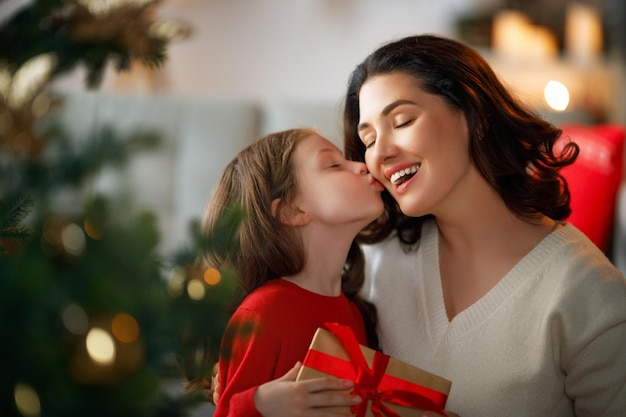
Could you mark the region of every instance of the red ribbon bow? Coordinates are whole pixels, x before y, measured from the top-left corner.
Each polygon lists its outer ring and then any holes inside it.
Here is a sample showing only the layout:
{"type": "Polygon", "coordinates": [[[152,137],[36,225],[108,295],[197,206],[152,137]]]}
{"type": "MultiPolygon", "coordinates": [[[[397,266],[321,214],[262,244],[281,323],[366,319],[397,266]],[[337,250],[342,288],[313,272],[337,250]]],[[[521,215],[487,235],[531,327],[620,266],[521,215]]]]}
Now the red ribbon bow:
{"type": "Polygon", "coordinates": [[[343,378],[355,380],[355,388],[353,392],[364,400],[358,405],[351,407],[351,411],[358,417],[364,417],[370,402],[373,414],[377,417],[401,417],[383,402],[437,412],[445,416],[443,409],[447,398],[444,393],[389,375],[385,374],[390,357],[380,352],[375,352],[371,370],[370,369],[351,328],[335,323],[326,323],[323,327],[337,337],[346,350],[351,361],[346,361],[319,351],[309,350],[303,365],[343,378]]]}

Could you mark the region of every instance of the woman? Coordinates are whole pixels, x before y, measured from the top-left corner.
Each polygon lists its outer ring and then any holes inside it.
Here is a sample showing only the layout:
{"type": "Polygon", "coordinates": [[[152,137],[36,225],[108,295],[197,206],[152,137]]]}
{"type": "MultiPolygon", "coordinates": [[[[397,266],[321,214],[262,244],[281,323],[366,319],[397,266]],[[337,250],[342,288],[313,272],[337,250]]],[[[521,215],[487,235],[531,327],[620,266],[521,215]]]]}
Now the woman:
{"type": "Polygon", "coordinates": [[[359,235],[364,247],[368,279],[363,294],[378,307],[381,346],[384,352],[453,381],[447,407],[464,417],[509,416],[626,416],[626,283],[623,276],[589,240],[572,225],[562,221],[571,213],[568,186],[558,170],[574,162],[579,150],[575,144],[559,142],[561,131],[515,101],[479,53],[459,42],[436,36],[409,36],[380,47],[358,65],[351,75],[345,102],[344,119],[346,157],[365,162],[372,176],[384,185],[385,214],[359,235]]]}
{"type": "Polygon", "coordinates": [[[626,280],[608,260],[577,228],[563,221],[571,212],[567,183],[558,171],[575,161],[579,147],[559,138],[562,132],[517,102],[500,82],[480,54],[460,42],[436,36],[424,35],[403,38],[380,47],[357,66],[350,78],[344,109],[345,157],[365,162],[372,176],[384,185],[385,214],[359,234],[366,260],[366,281],[362,294],[377,306],[381,347],[385,353],[453,381],[446,407],[464,417],[516,416],[587,417],[626,416],[626,280]]]}

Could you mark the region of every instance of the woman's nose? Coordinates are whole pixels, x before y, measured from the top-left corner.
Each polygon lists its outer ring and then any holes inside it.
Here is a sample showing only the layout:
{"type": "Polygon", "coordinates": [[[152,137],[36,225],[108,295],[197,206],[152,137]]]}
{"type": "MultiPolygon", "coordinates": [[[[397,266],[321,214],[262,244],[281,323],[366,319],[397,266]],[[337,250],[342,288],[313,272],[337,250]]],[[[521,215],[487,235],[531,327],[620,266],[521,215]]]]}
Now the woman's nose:
{"type": "Polygon", "coordinates": [[[396,148],[393,142],[391,135],[382,133],[380,133],[376,141],[368,151],[371,155],[376,163],[382,163],[386,161],[391,158],[393,158],[396,152],[396,148]]]}

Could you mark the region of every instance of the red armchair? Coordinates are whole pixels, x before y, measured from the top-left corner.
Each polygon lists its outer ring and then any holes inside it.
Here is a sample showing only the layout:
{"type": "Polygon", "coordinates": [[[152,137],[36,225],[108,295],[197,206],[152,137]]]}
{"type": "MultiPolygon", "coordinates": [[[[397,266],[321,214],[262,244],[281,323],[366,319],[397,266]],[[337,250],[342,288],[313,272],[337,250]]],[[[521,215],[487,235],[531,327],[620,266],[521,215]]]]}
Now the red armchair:
{"type": "Polygon", "coordinates": [[[575,225],[591,239],[607,256],[611,257],[612,241],[615,230],[616,206],[618,193],[622,182],[626,180],[624,173],[624,146],[625,130],[623,126],[613,125],[598,125],[594,126],[575,124],[565,124],[559,127],[563,130],[561,140],[572,140],[580,145],[580,155],[574,164],[562,170],[563,176],[567,179],[571,194],[572,215],[566,220],[575,225]]]}

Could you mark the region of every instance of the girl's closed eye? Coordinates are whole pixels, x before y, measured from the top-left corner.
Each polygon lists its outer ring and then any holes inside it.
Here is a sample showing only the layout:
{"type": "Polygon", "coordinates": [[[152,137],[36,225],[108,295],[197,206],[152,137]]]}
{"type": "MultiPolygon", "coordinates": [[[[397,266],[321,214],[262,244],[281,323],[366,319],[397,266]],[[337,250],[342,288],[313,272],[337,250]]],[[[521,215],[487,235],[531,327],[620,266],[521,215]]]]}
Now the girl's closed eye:
{"type": "Polygon", "coordinates": [[[333,153],[325,152],[322,157],[320,161],[323,168],[331,169],[332,168],[340,168],[345,160],[341,156],[341,155],[338,151],[336,155],[333,153]]]}

